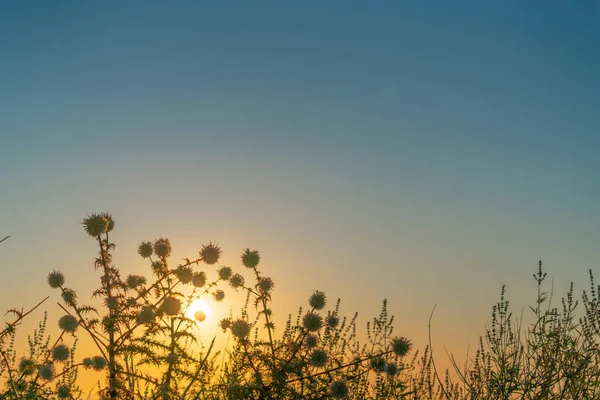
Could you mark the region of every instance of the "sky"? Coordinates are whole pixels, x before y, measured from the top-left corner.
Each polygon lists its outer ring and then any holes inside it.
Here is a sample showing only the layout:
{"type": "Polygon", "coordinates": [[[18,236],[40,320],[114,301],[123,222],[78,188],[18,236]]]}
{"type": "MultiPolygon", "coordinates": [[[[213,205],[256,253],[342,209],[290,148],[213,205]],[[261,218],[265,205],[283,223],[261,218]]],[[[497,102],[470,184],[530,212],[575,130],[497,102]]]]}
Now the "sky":
{"type": "Polygon", "coordinates": [[[444,347],[459,355],[476,344],[504,283],[515,312],[534,303],[537,262],[541,258],[559,296],[575,281],[576,294],[588,286],[588,270],[598,271],[600,260],[600,156],[600,4],[596,1],[560,2],[487,1],[375,2],[331,1],[274,2],[122,1],[0,1],[0,236],[13,235],[0,245],[0,304],[3,309],[32,305],[47,295],[52,297],[43,307],[51,317],[59,317],[58,294],[46,286],[46,274],[55,269],[64,271],[68,282],[84,300],[100,281],[92,265],[96,248],[79,223],[89,213],[107,211],[115,218],[116,265],[125,273],[150,274],[149,266],[135,253],[139,242],[167,236],[173,243],[173,260],[195,256],[201,245],[215,240],[223,247],[223,263],[243,272],[238,255],[246,246],[261,251],[263,273],[275,281],[274,308],[277,322],[304,305],[313,290],[325,290],[331,302],[341,297],[343,315],[359,312],[361,327],[378,312],[384,297],[396,319],[396,332],[410,337],[419,349],[427,343],[428,317],[436,305],[431,334],[440,358],[445,358],[444,347]]]}

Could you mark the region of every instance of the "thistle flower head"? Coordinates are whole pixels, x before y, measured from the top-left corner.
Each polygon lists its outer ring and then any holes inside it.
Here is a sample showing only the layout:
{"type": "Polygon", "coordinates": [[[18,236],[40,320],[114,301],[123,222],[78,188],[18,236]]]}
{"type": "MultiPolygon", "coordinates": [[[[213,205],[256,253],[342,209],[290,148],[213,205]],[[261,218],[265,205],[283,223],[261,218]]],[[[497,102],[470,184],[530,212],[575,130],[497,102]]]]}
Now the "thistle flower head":
{"type": "Polygon", "coordinates": [[[76,318],[73,316],[69,315],[65,315],[59,319],[59,325],[60,329],[64,331],[69,333],[73,333],[77,330],[78,326],[78,322],[76,318]]]}
{"type": "Polygon", "coordinates": [[[72,306],[76,304],[76,298],[77,298],[76,294],[73,290],[69,289],[65,289],[61,294],[61,298],[62,297],[65,304],[72,306]]]}
{"type": "Polygon", "coordinates": [[[156,275],[161,276],[165,275],[168,271],[166,265],[161,261],[153,261],[151,265],[152,270],[156,275]]]}
{"type": "Polygon", "coordinates": [[[193,274],[192,282],[195,287],[199,288],[203,287],[206,283],[206,274],[202,271],[193,274]]]}
{"type": "Polygon", "coordinates": [[[245,282],[243,276],[237,273],[230,278],[229,282],[232,288],[237,289],[243,286],[245,282]]]}
{"type": "Polygon", "coordinates": [[[375,357],[370,360],[370,365],[373,370],[378,373],[382,372],[385,370],[386,364],[385,360],[381,357],[375,357]]]}
{"type": "Polygon", "coordinates": [[[257,285],[258,290],[263,294],[269,294],[273,288],[274,287],[274,283],[272,279],[267,277],[261,277],[258,282],[257,285]]]}
{"type": "Polygon", "coordinates": [[[177,277],[183,284],[187,284],[191,282],[193,278],[193,272],[191,268],[190,267],[180,266],[175,271],[175,273],[177,277]]]}
{"type": "Polygon", "coordinates": [[[206,264],[211,265],[216,264],[219,259],[221,254],[221,250],[219,246],[215,243],[210,242],[208,245],[203,245],[200,251],[200,255],[202,259],[206,264]]]}
{"type": "Polygon", "coordinates": [[[169,239],[161,238],[160,238],[155,241],[154,246],[154,253],[160,258],[166,258],[170,256],[171,252],[171,245],[169,239]]]}
{"type": "Polygon", "coordinates": [[[316,291],[310,296],[309,301],[310,306],[317,310],[321,310],[325,307],[326,303],[326,297],[324,292],[320,291],[316,291]]]}
{"type": "Polygon", "coordinates": [[[153,249],[153,244],[150,242],[142,242],[138,247],[138,253],[141,257],[146,258],[148,258],[152,256],[154,248],[153,249]]]}
{"type": "Polygon", "coordinates": [[[220,290],[216,290],[213,294],[214,299],[218,302],[222,301],[225,297],[225,295],[224,291],[219,289],[220,290]]]}
{"type": "Polygon", "coordinates": [[[245,267],[249,268],[253,268],[257,267],[260,261],[260,254],[259,252],[255,250],[251,250],[247,248],[242,252],[241,257],[242,263],[245,267]]]}
{"type": "Polygon", "coordinates": [[[138,313],[137,318],[138,322],[143,324],[148,323],[154,320],[155,314],[154,310],[150,307],[145,307],[138,313]]]}
{"type": "Polygon", "coordinates": [[[396,364],[392,363],[388,363],[385,367],[385,371],[387,375],[391,377],[395,376],[398,372],[398,368],[396,364]]]}
{"type": "Polygon", "coordinates": [[[311,349],[317,346],[318,340],[317,336],[316,336],[312,334],[307,334],[305,338],[305,344],[307,348],[311,349]]]}
{"type": "Polygon", "coordinates": [[[161,307],[167,315],[173,316],[179,313],[179,312],[181,308],[181,301],[178,299],[174,297],[170,296],[171,297],[166,297],[163,301],[161,307]]]}
{"type": "Polygon", "coordinates": [[[223,318],[219,323],[219,325],[223,331],[224,332],[231,327],[232,323],[231,319],[227,318],[223,318]]]}
{"type": "Polygon", "coordinates": [[[226,281],[230,279],[232,275],[232,269],[229,267],[223,266],[218,272],[219,278],[226,281]]]}
{"type": "Polygon", "coordinates": [[[200,310],[199,310],[194,313],[194,317],[197,321],[201,322],[205,320],[206,318],[206,314],[204,311],[200,310]]]}
{"type": "Polygon", "coordinates": [[[327,364],[328,360],[328,356],[326,351],[321,349],[317,349],[313,350],[310,356],[309,361],[310,364],[315,367],[323,367],[327,364]]]}
{"type": "Polygon", "coordinates": [[[128,275],[126,282],[127,286],[131,289],[134,289],[146,283],[146,278],[142,276],[136,275],[128,275]]]}
{"type": "Polygon", "coordinates": [[[330,387],[330,395],[335,399],[346,399],[348,396],[349,392],[348,387],[345,381],[341,380],[338,380],[333,382],[330,387]]]}
{"type": "Polygon", "coordinates": [[[49,381],[53,379],[55,375],[55,370],[54,366],[50,363],[49,363],[39,367],[38,372],[39,376],[43,379],[47,381],[49,381]]]}
{"type": "Polygon", "coordinates": [[[403,337],[399,337],[392,340],[392,349],[395,355],[400,356],[405,356],[410,350],[412,346],[412,343],[407,338],[403,337]]]}
{"type": "Polygon", "coordinates": [[[106,359],[104,357],[100,356],[94,356],[92,360],[93,362],[93,368],[98,371],[102,370],[106,367],[107,363],[106,359]]]}
{"type": "Polygon", "coordinates": [[[84,366],[86,368],[90,368],[94,366],[94,362],[92,358],[87,357],[82,360],[83,367],[84,366]]]}
{"type": "Polygon", "coordinates": [[[111,214],[106,212],[102,212],[104,213],[99,214],[107,220],[107,227],[106,232],[110,232],[114,229],[115,225],[114,219],[113,218],[111,214]]]}
{"type": "Polygon", "coordinates": [[[303,326],[307,331],[312,332],[316,332],[320,330],[322,326],[323,322],[322,318],[321,316],[317,314],[312,312],[309,312],[303,316],[303,326]]]}
{"type": "Polygon", "coordinates": [[[71,394],[71,390],[69,386],[62,384],[57,387],[57,395],[58,399],[62,400],[65,399],[69,399],[73,398],[71,394]]]}
{"type": "Polygon", "coordinates": [[[248,335],[249,335],[250,331],[250,326],[248,322],[244,320],[240,319],[239,319],[231,323],[231,329],[234,336],[235,336],[240,340],[245,340],[248,335]]]}
{"type": "Polygon", "coordinates": [[[87,234],[95,238],[98,237],[104,233],[106,233],[109,225],[109,221],[101,214],[92,214],[85,218],[82,223],[87,234]]]}
{"type": "Polygon", "coordinates": [[[32,359],[28,358],[24,358],[20,360],[19,364],[18,369],[20,373],[26,376],[35,373],[35,363],[32,359]]]}
{"type": "Polygon", "coordinates": [[[331,314],[326,317],[326,325],[331,328],[335,329],[339,324],[340,320],[336,315],[331,314]]]}
{"type": "Polygon", "coordinates": [[[52,351],[52,357],[54,361],[61,361],[59,362],[65,361],[68,359],[70,352],[68,347],[62,344],[58,344],[52,351]]]}
{"type": "Polygon", "coordinates": [[[63,273],[59,271],[52,271],[48,276],[47,280],[50,287],[54,289],[59,288],[65,283],[65,279],[63,273]]]}

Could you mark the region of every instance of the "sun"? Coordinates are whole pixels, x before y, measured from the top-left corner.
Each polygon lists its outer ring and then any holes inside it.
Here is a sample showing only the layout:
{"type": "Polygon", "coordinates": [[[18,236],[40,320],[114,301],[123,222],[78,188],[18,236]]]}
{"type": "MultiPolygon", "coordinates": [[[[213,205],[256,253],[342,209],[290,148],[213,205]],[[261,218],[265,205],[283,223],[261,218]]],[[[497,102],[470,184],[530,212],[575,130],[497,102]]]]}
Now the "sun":
{"type": "Polygon", "coordinates": [[[186,316],[191,319],[201,322],[205,320],[210,318],[211,313],[211,309],[209,305],[202,299],[195,299],[191,304],[186,313],[186,316]]]}

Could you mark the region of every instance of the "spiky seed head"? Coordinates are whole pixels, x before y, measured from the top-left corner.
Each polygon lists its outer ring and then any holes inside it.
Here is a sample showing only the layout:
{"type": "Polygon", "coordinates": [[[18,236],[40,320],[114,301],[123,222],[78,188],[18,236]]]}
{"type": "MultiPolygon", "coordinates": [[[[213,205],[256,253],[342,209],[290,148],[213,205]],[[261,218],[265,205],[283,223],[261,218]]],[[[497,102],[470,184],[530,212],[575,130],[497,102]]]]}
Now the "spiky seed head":
{"type": "Polygon", "coordinates": [[[173,364],[177,362],[178,358],[178,356],[177,355],[173,353],[169,353],[166,358],[166,360],[169,364],[173,364]]]}
{"type": "Polygon", "coordinates": [[[230,278],[229,282],[232,288],[237,289],[243,286],[245,282],[243,276],[237,273],[230,278]]]}
{"type": "Polygon", "coordinates": [[[52,271],[48,276],[47,280],[50,287],[54,289],[59,288],[65,283],[65,279],[63,273],[59,271],[52,271]]]}
{"type": "Polygon", "coordinates": [[[73,306],[76,304],[76,299],[77,297],[75,291],[74,291],[70,289],[66,289],[61,293],[61,297],[62,297],[64,302],[68,305],[73,306]]]}
{"type": "Polygon", "coordinates": [[[36,372],[35,371],[35,363],[32,359],[28,358],[22,358],[19,363],[18,369],[21,374],[26,376],[31,375],[36,372]]]}
{"type": "Polygon", "coordinates": [[[199,310],[194,313],[194,315],[195,319],[200,322],[204,321],[206,318],[206,314],[204,311],[200,310],[199,310]]]}
{"type": "Polygon", "coordinates": [[[114,229],[115,225],[114,219],[113,218],[111,214],[106,212],[104,212],[99,215],[103,216],[107,221],[107,227],[106,232],[110,232],[114,229]]]}
{"type": "Polygon", "coordinates": [[[206,274],[202,271],[200,272],[194,273],[192,280],[193,285],[198,288],[199,288],[203,287],[206,283],[206,274]]]}
{"type": "Polygon", "coordinates": [[[385,360],[381,357],[375,357],[370,360],[370,365],[373,370],[378,373],[383,372],[385,369],[386,364],[385,360]]]}
{"type": "Polygon", "coordinates": [[[310,306],[317,310],[321,310],[325,307],[326,303],[326,297],[324,292],[320,291],[316,291],[310,296],[309,301],[310,306]]]}
{"type": "Polygon", "coordinates": [[[405,356],[410,350],[412,346],[412,344],[410,340],[404,337],[397,337],[399,338],[395,338],[392,342],[392,349],[395,355],[400,356],[405,356]]]}
{"type": "Polygon", "coordinates": [[[57,387],[57,395],[58,399],[62,400],[65,399],[69,399],[73,398],[71,394],[71,390],[69,386],[62,384],[57,387]]]}
{"type": "Polygon", "coordinates": [[[321,316],[317,314],[312,312],[309,312],[303,316],[303,326],[307,331],[312,332],[316,332],[320,330],[322,326],[323,322],[322,318],[321,316]]]}
{"type": "Polygon", "coordinates": [[[246,337],[249,335],[250,331],[250,326],[247,321],[240,319],[238,319],[231,324],[231,328],[233,335],[237,337],[240,340],[246,340],[246,337]]]}
{"type": "Polygon", "coordinates": [[[101,214],[92,214],[85,218],[82,223],[87,234],[95,238],[107,232],[109,224],[108,220],[101,214]]]}
{"type": "Polygon", "coordinates": [[[98,371],[102,370],[106,367],[107,363],[106,359],[104,357],[100,356],[94,356],[92,360],[93,360],[93,368],[98,371]]]}
{"type": "Polygon", "coordinates": [[[224,332],[231,327],[232,323],[231,319],[227,318],[223,318],[219,323],[219,325],[223,331],[224,332]]]}
{"type": "Polygon", "coordinates": [[[38,368],[38,373],[41,378],[47,381],[49,381],[53,379],[55,375],[55,370],[54,366],[50,363],[42,365],[38,368]]]}
{"type": "Polygon", "coordinates": [[[146,283],[146,278],[142,276],[136,275],[128,275],[126,282],[127,286],[131,289],[135,289],[142,285],[146,283]]]}
{"type": "Polygon", "coordinates": [[[154,320],[155,314],[154,310],[150,307],[144,307],[139,313],[137,316],[137,321],[140,323],[145,324],[150,322],[154,320]]]}
{"type": "Polygon", "coordinates": [[[260,254],[259,252],[255,250],[251,250],[247,248],[242,252],[241,257],[242,263],[245,267],[249,268],[253,268],[257,267],[260,261],[260,254]]]}
{"type": "Polygon", "coordinates": [[[169,239],[161,238],[160,238],[155,241],[154,246],[154,253],[160,258],[166,258],[170,256],[171,252],[171,245],[169,239]]]}
{"type": "Polygon", "coordinates": [[[213,294],[214,299],[218,302],[222,301],[225,297],[225,295],[224,291],[219,289],[220,290],[216,290],[213,294]]]}
{"type": "Polygon", "coordinates": [[[156,275],[161,276],[165,275],[168,271],[166,265],[161,261],[153,261],[151,265],[152,270],[156,275]]]}
{"type": "Polygon", "coordinates": [[[165,298],[161,306],[161,307],[165,312],[168,315],[173,316],[179,313],[179,312],[181,308],[181,301],[178,299],[174,297],[170,296],[170,297],[165,298]]]}
{"type": "Polygon", "coordinates": [[[232,269],[229,267],[228,267],[225,266],[220,269],[219,268],[218,274],[220,279],[223,280],[227,281],[231,278],[232,274],[232,269]]]}
{"type": "Polygon", "coordinates": [[[317,367],[323,367],[327,364],[328,360],[328,356],[326,351],[321,349],[314,349],[311,354],[309,361],[312,366],[317,367]]]}
{"type": "Polygon", "coordinates": [[[387,375],[391,377],[395,376],[398,372],[398,368],[396,364],[392,363],[388,363],[385,367],[385,371],[387,375]]]}
{"type": "Polygon", "coordinates": [[[257,287],[259,291],[263,294],[269,294],[273,288],[274,287],[274,283],[272,279],[267,277],[264,277],[260,278],[257,284],[257,287]]]}
{"type": "Polygon", "coordinates": [[[210,242],[208,245],[203,245],[200,251],[200,255],[202,259],[206,264],[211,265],[216,264],[219,259],[221,254],[221,250],[219,246],[215,243],[210,242]]]}
{"type": "Polygon", "coordinates": [[[138,253],[141,257],[146,258],[148,258],[152,256],[154,248],[153,249],[153,244],[150,242],[142,242],[138,247],[138,253]]]}
{"type": "Polygon", "coordinates": [[[316,336],[312,334],[307,334],[305,338],[305,344],[307,348],[311,349],[317,346],[318,339],[317,336],[316,336]]]}
{"type": "Polygon", "coordinates": [[[327,326],[334,329],[339,325],[340,319],[335,315],[331,314],[326,317],[326,322],[327,326]]]}
{"type": "Polygon", "coordinates": [[[78,326],[78,322],[76,318],[73,316],[69,315],[65,315],[59,319],[59,327],[64,331],[69,333],[73,333],[77,330],[78,326]]]}
{"type": "Polygon", "coordinates": [[[83,367],[84,366],[86,368],[90,368],[94,366],[94,362],[92,358],[87,357],[82,360],[83,367]]]}
{"type": "Polygon", "coordinates": [[[330,395],[335,399],[345,399],[348,397],[349,391],[348,387],[345,381],[343,380],[339,380],[333,382],[330,387],[330,395]]]}
{"type": "Polygon", "coordinates": [[[59,362],[66,361],[68,358],[70,353],[68,347],[62,344],[58,344],[52,351],[52,357],[54,361],[61,361],[59,362]]]}
{"type": "Polygon", "coordinates": [[[180,266],[175,271],[175,273],[177,277],[183,284],[187,284],[191,282],[193,278],[193,272],[191,268],[190,267],[180,266]]]}

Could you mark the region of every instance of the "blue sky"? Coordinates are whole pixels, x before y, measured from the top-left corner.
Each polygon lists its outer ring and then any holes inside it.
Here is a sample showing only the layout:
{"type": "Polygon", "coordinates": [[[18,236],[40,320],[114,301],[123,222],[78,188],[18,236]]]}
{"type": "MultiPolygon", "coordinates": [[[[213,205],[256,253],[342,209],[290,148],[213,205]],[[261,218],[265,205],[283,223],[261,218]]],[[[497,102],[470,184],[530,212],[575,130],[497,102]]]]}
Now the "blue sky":
{"type": "MultiPolygon", "coordinates": [[[[284,318],[315,289],[323,289],[365,315],[374,314],[384,296],[390,299],[390,311],[403,315],[408,335],[422,335],[432,306],[438,303],[439,324],[446,327],[449,345],[463,346],[462,327],[478,334],[503,282],[517,305],[533,301],[531,274],[543,258],[561,293],[571,279],[584,288],[588,269],[599,266],[600,142],[600,4],[595,1],[565,2],[360,2],[338,1],[271,2],[123,1],[24,1],[0,3],[0,235],[14,235],[1,245],[0,262],[9,278],[27,277],[36,293],[50,293],[44,282],[46,272],[60,267],[89,290],[93,248],[77,223],[88,213],[109,210],[118,221],[117,241],[124,270],[146,268],[134,254],[137,243],[168,235],[179,257],[191,255],[201,244],[215,239],[224,246],[226,262],[238,266],[238,251],[247,245],[262,250],[266,273],[274,277],[284,318]]],[[[29,298],[7,280],[2,286],[4,308],[27,303],[29,298]]]]}

